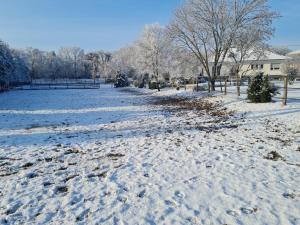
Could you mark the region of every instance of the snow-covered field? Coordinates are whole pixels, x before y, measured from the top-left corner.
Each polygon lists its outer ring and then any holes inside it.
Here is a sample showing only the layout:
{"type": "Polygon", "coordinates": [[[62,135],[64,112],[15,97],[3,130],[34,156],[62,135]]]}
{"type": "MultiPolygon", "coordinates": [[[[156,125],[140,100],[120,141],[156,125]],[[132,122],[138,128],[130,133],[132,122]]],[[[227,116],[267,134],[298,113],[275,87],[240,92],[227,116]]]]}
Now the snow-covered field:
{"type": "Polygon", "coordinates": [[[183,224],[247,224],[251,225],[264,224],[300,225],[300,150],[299,146],[300,122],[300,104],[296,101],[283,108],[279,102],[264,104],[251,104],[232,95],[211,97],[210,101],[223,101],[224,106],[235,111],[235,115],[224,121],[208,114],[199,115],[191,111],[173,113],[163,110],[161,106],[149,105],[149,101],[158,96],[183,95],[194,95],[183,91],[165,90],[159,93],[152,91],[146,91],[139,93],[125,92],[105,86],[100,89],[84,90],[56,90],[12,91],[0,95],[0,224],[183,224]]]}

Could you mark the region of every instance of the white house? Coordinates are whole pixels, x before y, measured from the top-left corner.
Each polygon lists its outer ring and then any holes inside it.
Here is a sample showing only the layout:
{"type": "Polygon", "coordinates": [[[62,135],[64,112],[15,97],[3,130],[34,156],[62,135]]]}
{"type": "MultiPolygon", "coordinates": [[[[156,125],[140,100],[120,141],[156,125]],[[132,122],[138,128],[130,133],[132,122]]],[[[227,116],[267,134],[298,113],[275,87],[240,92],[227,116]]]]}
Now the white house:
{"type": "MultiPolygon", "coordinates": [[[[242,67],[241,65],[240,75],[246,76],[250,76],[254,75],[258,73],[262,73],[265,75],[276,77],[285,75],[284,68],[284,64],[289,57],[287,56],[280,55],[266,50],[263,56],[258,57],[254,55],[249,54],[249,56],[244,61],[242,67]]],[[[228,76],[230,73],[231,69],[234,64],[234,62],[233,58],[229,57],[228,56],[225,60],[221,71],[220,74],[228,76]]]]}

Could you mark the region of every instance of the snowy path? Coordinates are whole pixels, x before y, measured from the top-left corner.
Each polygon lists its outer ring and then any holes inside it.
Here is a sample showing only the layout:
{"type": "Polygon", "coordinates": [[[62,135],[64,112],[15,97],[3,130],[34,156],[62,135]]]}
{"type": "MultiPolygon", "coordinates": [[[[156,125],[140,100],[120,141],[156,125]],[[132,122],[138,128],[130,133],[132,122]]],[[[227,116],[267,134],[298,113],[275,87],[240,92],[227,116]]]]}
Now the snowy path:
{"type": "Polygon", "coordinates": [[[198,116],[191,112],[180,114],[171,114],[161,111],[155,106],[147,106],[147,100],[150,95],[136,95],[105,87],[98,90],[17,91],[0,94],[0,224],[134,224],[285,224],[300,224],[300,178],[299,174],[300,154],[292,132],[282,122],[272,118],[241,118],[237,117],[216,125],[212,116],[198,116]],[[276,161],[264,158],[273,150],[282,155],[276,161]]]}

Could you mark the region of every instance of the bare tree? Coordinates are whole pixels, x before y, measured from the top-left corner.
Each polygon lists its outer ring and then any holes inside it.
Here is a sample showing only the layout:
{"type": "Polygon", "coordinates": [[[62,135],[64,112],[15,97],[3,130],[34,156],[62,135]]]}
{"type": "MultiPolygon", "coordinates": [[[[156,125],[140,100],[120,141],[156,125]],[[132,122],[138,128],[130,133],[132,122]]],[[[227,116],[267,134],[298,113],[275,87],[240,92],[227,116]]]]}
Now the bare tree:
{"type": "Polygon", "coordinates": [[[81,62],[83,61],[84,57],[84,52],[81,48],[77,47],[64,47],[59,50],[59,55],[67,60],[72,62],[73,72],[74,72],[73,76],[74,78],[78,78],[79,74],[78,75],[79,67],[80,65],[81,67],[81,62]]]}
{"type": "Polygon", "coordinates": [[[268,0],[187,0],[185,4],[176,11],[174,19],[168,27],[168,35],[179,45],[186,48],[194,54],[202,65],[208,77],[212,90],[215,90],[215,81],[222,66],[226,56],[240,30],[252,25],[255,25],[259,27],[269,29],[273,19],[277,14],[271,11],[268,5],[268,0]]]}
{"type": "Polygon", "coordinates": [[[51,79],[55,79],[57,78],[59,74],[58,74],[60,67],[60,59],[59,59],[54,51],[49,51],[51,52],[46,53],[47,61],[47,71],[48,69],[49,76],[51,79]]]}
{"type": "Polygon", "coordinates": [[[89,62],[91,66],[92,78],[94,81],[95,82],[96,77],[99,71],[99,63],[100,65],[99,59],[99,55],[96,53],[88,53],[86,56],[86,57],[89,62]]]}
{"type": "Polygon", "coordinates": [[[282,66],[282,69],[284,73],[288,76],[289,82],[292,85],[295,80],[298,75],[299,77],[300,71],[300,57],[291,57],[293,58],[288,58],[282,66]]]}
{"type": "Polygon", "coordinates": [[[26,51],[27,57],[28,62],[30,71],[30,78],[32,84],[33,80],[38,78],[40,67],[41,69],[42,53],[40,50],[33,48],[28,48],[24,51],[26,51]]]}
{"type": "Polygon", "coordinates": [[[264,56],[268,47],[264,42],[267,40],[269,40],[273,33],[273,31],[270,27],[269,29],[263,28],[263,30],[260,30],[260,27],[249,26],[242,29],[240,29],[236,36],[236,37],[233,41],[233,47],[229,48],[228,59],[231,66],[231,70],[236,80],[237,91],[237,95],[240,96],[240,92],[241,78],[251,70],[251,64],[249,64],[249,61],[257,61],[263,56],[264,56]]]}
{"type": "Polygon", "coordinates": [[[97,53],[99,57],[99,67],[100,67],[99,69],[102,75],[104,75],[104,77],[106,77],[109,71],[109,64],[111,61],[112,57],[111,53],[102,51],[98,51],[97,53]]]}

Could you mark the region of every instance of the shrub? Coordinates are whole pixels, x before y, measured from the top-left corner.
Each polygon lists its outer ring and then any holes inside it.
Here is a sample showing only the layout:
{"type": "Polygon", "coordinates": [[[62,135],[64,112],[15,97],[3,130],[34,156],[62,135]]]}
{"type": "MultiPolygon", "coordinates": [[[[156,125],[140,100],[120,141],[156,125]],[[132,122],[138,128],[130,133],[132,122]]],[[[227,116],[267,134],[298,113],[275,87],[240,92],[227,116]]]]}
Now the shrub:
{"type": "Polygon", "coordinates": [[[128,87],[130,84],[129,85],[128,77],[126,75],[122,74],[118,74],[116,78],[116,81],[114,85],[116,88],[124,87],[128,87]]]}
{"type": "Polygon", "coordinates": [[[139,87],[139,83],[136,79],[133,83],[134,87],[139,87]]]}
{"type": "Polygon", "coordinates": [[[254,77],[251,80],[247,91],[248,97],[249,100],[254,103],[261,103],[270,102],[272,101],[272,97],[277,93],[277,89],[274,85],[269,82],[269,80],[268,76],[263,76],[263,74],[259,74],[254,77]]]}
{"type": "Polygon", "coordinates": [[[154,89],[158,89],[158,83],[156,82],[151,82],[150,80],[149,85],[149,89],[153,90],[154,89]]]}

